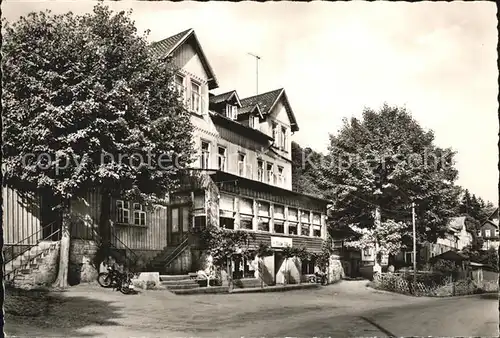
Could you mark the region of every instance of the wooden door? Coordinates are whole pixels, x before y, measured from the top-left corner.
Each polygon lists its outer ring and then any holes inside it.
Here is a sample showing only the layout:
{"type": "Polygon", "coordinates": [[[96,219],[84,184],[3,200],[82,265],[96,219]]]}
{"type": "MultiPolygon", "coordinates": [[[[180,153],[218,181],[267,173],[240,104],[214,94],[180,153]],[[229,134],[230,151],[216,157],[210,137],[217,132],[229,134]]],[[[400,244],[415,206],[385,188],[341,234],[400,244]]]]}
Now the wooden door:
{"type": "Polygon", "coordinates": [[[182,242],[184,237],[189,232],[190,216],[189,205],[179,205],[170,207],[167,228],[167,243],[170,245],[177,245],[182,242]]]}

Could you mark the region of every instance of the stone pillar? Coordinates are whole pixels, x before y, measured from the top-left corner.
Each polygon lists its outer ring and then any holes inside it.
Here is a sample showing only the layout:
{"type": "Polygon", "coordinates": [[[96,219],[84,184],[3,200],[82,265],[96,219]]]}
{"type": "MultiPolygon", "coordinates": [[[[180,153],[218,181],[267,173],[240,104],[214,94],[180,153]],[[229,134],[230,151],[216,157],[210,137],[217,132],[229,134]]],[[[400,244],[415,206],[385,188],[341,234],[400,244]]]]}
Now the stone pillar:
{"type": "Polygon", "coordinates": [[[253,231],[257,231],[258,229],[258,204],[256,200],[254,198],[253,203],[253,210],[254,214],[253,221],[253,231]]]}
{"type": "Polygon", "coordinates": [[[275,204],[271,203],[269,205],[269,231],[270,233],[274,233],[275,232],[274,227],[274,205],[275,204]]]}
{"type": "Polygon", "coordinates": [[[323,240],[327,240],[327,236],[326,221],[326,215],[322,214],[321,215],[321,237],[323,240]]]}
{"type": "Polygon", "coordinates": [[[309,213],[309,237],[313,237],[313,214],[310,210],[308,213],[309,213]]]}
{"type": "Polygon", "coordinates": [[[234,209],[235,213],[234,228],[235,230],[240,229],[240,219],[239,202],[239,197],[236,196],[234,200],[234,209]]]}
{"type": "Polygon", "coordinates": [[[288,213],[288,206],[285,205],[284,208],[284,215],[285,219],[284,226],[284,233],[288,235],[289,235],[289,230],[288,213]]]}

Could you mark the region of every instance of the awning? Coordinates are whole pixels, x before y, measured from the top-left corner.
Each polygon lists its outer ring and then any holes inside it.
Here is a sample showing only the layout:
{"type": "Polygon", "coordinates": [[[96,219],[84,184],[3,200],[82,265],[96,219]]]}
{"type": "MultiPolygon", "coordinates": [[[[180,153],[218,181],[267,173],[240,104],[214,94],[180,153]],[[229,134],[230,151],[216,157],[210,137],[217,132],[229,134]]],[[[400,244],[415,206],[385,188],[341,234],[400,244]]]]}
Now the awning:
{"type": "Polygon", "coordinates": [[[450,250],[439,255],[435,256],[430,259],[431,262],[434,262],[440,259],[446,260],[450,261],[461,262],[469,260],[469,257],[465,256],[465,255],[455,251],[450,250]]]}

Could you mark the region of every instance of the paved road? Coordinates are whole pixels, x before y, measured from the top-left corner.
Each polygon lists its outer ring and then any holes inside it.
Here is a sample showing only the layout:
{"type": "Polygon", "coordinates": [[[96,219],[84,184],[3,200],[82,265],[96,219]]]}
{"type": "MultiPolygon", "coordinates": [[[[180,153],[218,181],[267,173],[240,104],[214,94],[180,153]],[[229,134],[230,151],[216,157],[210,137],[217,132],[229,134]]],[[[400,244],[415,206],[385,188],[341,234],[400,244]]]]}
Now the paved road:
{"type": "Polygon", "coordinates": [[[498,301],[495,294],[448,298],[420,298],[376,291],[366,287],[366,282],[345,282],[315,290],[302,290],[279,293],[177,296],[165,291],[146,291],[134,296],[124,296],[119,293],[93,286],[81,286],[75,287],[53,299],[46,310],[38,317],[8,316],[6,330],[9,335],[47,337],[196,337],[281,337],[288,336],[317,337],[432,336],[438,337],[465,336],[498,337],[498,301]]]}

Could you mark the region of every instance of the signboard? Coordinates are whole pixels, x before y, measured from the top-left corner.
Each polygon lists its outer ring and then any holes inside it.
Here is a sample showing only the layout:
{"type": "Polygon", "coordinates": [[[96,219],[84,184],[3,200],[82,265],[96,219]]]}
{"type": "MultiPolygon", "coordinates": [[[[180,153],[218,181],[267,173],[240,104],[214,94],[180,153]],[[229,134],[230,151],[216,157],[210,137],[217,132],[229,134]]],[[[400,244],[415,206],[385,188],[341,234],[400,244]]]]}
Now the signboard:
{"type": "Polygon", "coordinates": [[[292,238],[280,237],[275,237],[271,236],[271,247],[276,248],[292,247],[292,238]]]}

